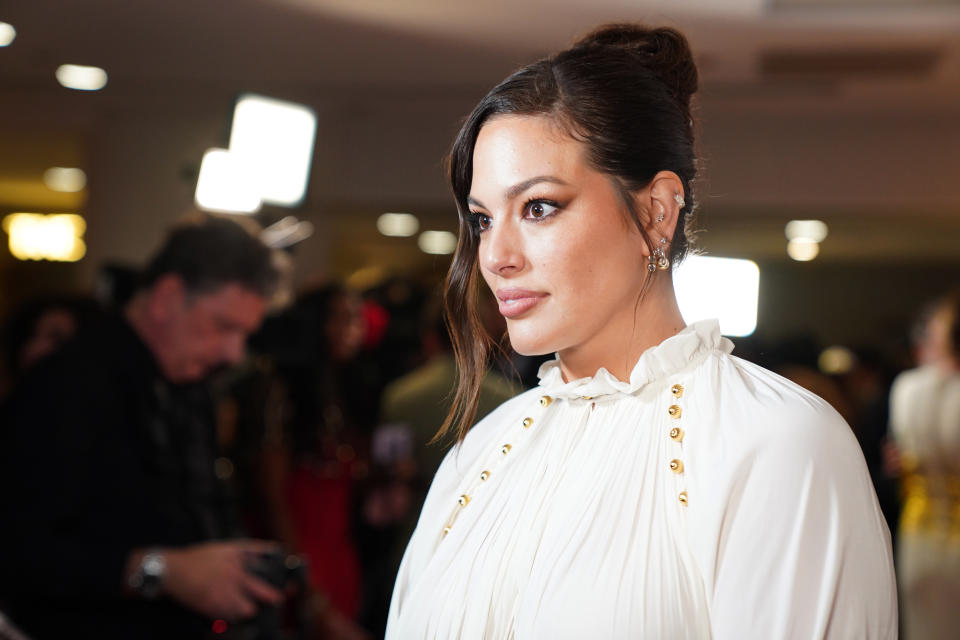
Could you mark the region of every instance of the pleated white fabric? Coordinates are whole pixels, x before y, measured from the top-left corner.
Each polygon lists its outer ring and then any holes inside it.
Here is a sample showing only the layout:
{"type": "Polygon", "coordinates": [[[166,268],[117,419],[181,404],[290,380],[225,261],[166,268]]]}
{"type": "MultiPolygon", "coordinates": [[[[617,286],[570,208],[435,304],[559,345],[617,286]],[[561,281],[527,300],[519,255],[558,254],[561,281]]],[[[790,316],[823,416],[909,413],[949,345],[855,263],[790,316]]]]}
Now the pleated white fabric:
{"type": "Polygon", "coordinates": [[[565,383],[556,360],[543,365],[540,386],[509,401],[481,421],[447,457],[436,476],[398,574],[388,622],[388,639],[767,638],[895,638],[897,629],[895,590],[889,538],[859,447],[844,420],[821,399],[773,373],[729,355],[732,348],[714,320],[695,324],[641,355],[627,383],[601,369],[594,377],[565,383]]]}

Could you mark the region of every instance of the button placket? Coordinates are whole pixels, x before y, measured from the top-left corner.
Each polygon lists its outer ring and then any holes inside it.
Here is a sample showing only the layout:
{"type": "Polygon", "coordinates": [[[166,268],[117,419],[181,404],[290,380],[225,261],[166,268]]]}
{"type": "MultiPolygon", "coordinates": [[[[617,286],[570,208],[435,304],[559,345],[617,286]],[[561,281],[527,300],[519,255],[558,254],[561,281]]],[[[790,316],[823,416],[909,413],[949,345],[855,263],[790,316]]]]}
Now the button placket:
{"type": "MultiPolygon", "coordinates": [[[[674,457],[667,463],[671,472],[680,478],[681,486],[684,484],[682,479],[685,468],[682,457],[685,432],[679,425],[684,410],[678,403],[683,396],[685,390],[682,384],[674,384],[669,388],[673,400],[667,411],[672,423],[669,433],[669,438],[676,443],[680,451],[680,457],[674,457]]],[[[686,489],[682,488],[678,495],[678,502],[684,506],[688,506],[688,497],[686,489]]]]}
{"type": "Polygon", "coordinates": [[[502,443],[497,454],[487,459],[481,471],[472,473],[468,480],[467,488],[460,493],[457,503],[442,530],[442,537],[446,536],[451,530],[460,512],[464,510],[474,498],[475,493],[507,459],[515,456],[515,446],[522,446],[530,436],[534,426],[541,418],[545,410],[554,401],[549,395],[544,395],[539,398],[539,409],[519,421],[518,431],[509,441],[502,443]]]}

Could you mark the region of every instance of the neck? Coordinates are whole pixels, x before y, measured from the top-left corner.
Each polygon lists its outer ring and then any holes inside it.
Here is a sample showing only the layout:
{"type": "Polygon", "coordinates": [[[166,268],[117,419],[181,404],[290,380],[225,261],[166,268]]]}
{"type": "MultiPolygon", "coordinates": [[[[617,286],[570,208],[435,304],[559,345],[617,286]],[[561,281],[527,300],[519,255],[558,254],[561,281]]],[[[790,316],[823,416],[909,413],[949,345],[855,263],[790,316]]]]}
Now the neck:
{"type": "Polygon", "coordinates": [[[612,318],[602,330],[588,342],[559,352],[558,356],[561,370],[566,381],[592,376],[602,367],[621,380],[626,381],[643,352],[676,334],[686,326],[677,303],[671,278],[665,274],[655,278],[643,298],[631,308],[612,318]]]}

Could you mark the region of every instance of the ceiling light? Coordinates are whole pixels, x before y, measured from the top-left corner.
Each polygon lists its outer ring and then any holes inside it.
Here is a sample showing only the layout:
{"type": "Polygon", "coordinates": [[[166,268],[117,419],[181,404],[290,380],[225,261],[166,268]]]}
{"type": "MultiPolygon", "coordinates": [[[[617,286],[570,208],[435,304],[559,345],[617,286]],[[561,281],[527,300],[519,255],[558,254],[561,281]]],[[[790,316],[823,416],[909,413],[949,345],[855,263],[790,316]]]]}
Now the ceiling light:
{"type": "Polygon", "coordinates": [[[83,258],[86,252],[86,246],[82,238],[87,225],[81,216],[73,214],[55,214],[47,215],[36,213],[14,213],[4,217],[2,225],[9,238],[10,253],[19,260],[44,260],[74,262],[83,258]]]}
{"type": "Polygon", "coordinates": [[[87,180],[85,172],[79,168],[51,167],[44,172],[43,179],[48,188],[54,191],[70,193],[82,191],[86,185],[87,180]]]}
{"type": "Polygon", "coordinates": [[[823,241],[828,236],[828,228],[826,224],[819,220],[793,220],[788,223],[785,228],[785,234],[788,240],[805,239],[818,243],[823,241]]]}
{"type": "Polygon", "coordinates": [[[448,231],[439,231],[429,230],[421,233],[418,239],[418,246],[425,253],[437,255],[443,255],[452,254],[456,248],[457,243],[457,239],[455,235],[448,231]]]}
{"type": "Polygon", "coordinates": [[[102,68],[91,66],[64,64],[59,67],[56,72],[56,76],[61,85],[67,88],[78,90],[93,91],[101,89],[107,84],[108,77],[106,72],[102,68]]]}
{"type": "Polygon", "coordinates": [[[4,22],[0,22],[0,47],[5,47],[12,44],[16,36],[16,30],[12,25],[4,22]]]}
{"type": "Polygon", "coordinates": [[[843,346],[831,346],[824,350],[820,355],[818,359],[818,367],[824,373],[830,375],[840,375],[848,373],[852,370],[857,360],[855,354],[849,349],[843,346]]]}
{"type": "Polygon", "coordinates": [[[806,238],[796,238],[789,241],[787,248],[787,252],[790,257],[797,261],[810,261],[816,258],[819,253],[819,243],[813,240],[806,238]]]}
{"type": "Polygon", "coordinates": [[[260,209],[262,204],[256,185],[256,181],[249,164],[225,149],[210,149],[203,155],[195,196],[195,203],[203,210],[230,213],[254,213],[260,209]]]}
{"type": "Polygon", "coordinates": [[[685,259],[676,270],[673,276],[675,291],[683,318],[688,324],[700,320],[714,318],[719,320],[722,334],[732,336],[748,336],[756,330],[759,292],[759,267],[751,260],[698,256],[690,256],[685,259]]]}
{"type": "Polygon", "coordinates": [[[377,219],[377,229],[382,235],[394,237],[409,237],[415,235],[419,228],[419,221],[414,215],[406,213],[384,213],[377,219]]]}
{"type": "Polygon", "coordinates": [[[316,116],[312,109],[302,105],[256,95],[249,94],[239,98],[234,112],[229,147],[231,153],[249,165],[252,175],[256,178],[258,195],[263,202],[285,206],[296,206],[303,200],[307,187],[316,129],[316,116]]]}

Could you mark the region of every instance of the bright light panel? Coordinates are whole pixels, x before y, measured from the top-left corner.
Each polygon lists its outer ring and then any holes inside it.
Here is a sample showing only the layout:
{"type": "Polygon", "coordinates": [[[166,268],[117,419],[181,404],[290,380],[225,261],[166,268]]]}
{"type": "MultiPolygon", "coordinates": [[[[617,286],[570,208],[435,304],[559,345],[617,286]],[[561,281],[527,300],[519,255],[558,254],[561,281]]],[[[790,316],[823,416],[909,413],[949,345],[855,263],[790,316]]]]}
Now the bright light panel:
{"type": "Polygon", "coordinates": [[[819,220],[793,220],[788,223],[785,228],[785,234],[788,240],[803,239],[810,240],[817,243],[821,242],[828,236],[828,228],[826,224],[819,220]]]}
{"type": "Polygon", "coordinates": [[[208,211],[249,214],[258,211],[261,207],[261,201],[252,167],[232,152],[224,149],[210,149],[204,154],[199,174],[195,197],[196,206],[208,211]]]}
{"type": "Polygon", "coordinates": [[[107,84],[108,78],[107,73],[102,68],[91,66],[64,64],[59,67],[56,71],[56,77],[60,84],[67,88],[78,90],[93,91],[101,89],[107,84]]]}
{"type": "Polygon", "coordinates": [[[85,187],[87,180],[85,172],[79,168],[51,167],[44,172],[43,178],[46,185],[50,190],[61,192],[79,192],[85,187]]]}
{"type": "Polygon", "coordinates": [[[384,213],[377,219],[377,226],[378,230],[382,235],[394,237],[409,237],[415,235],[419,228],[419,221],[414,215],[406,213],[384,213]]]}
{"type": "Polygon", "coordinates": [[[3,229],[8,234],[9,246],[12,255],[19,260],[44,260],[74,262],[84,258],[86,246],[82,238],[87,225],[81,216],[73,214],[62,214],[14,213],[3,218],[3,229]]]}
{"type": "Polygon", "coordinates": [[[718,318],[722,334],[732,336],[748,336],[756,330],[759,287],[759,269],[755,262],[749,260],[713,257],[691,256],[684,260],[673,275],[675,290],[682,315],[688,324],[708,318],[718,318]]]}
{"type": "Polygon", "coordinates": [[[437,255],[445,255],[454,253],[457,243],[457,239],[455,235],[448,231],[439,231],[429,230],[421,233],[418,239],[418,246],[425,253],[437,255]]]}
{"type": "Polygon", "coordinates": [[[16,30],[10,23],[0,22],[0,47],[5,47],[11,45],[16,36],[16,30]]]}
{"type": "Polygon", "coordinates": [[[813,240],[806,238],[795,238],[788,242],[787,250],[788,256],[797,261],[810,261],[816,258],[819,253],[819,243],[813,240]]]}
{"type": "Polygon", "coordinates": [[[240,158],[250,166],[250,170],[257,180],[260,200],[267,203],[294,207],[304,199],[312,156],[316,127],[316,116],[312,110],[302,105],[255,95],[244,95],[238,102],[234,113],[230,142],[230,152],[240,158]]]}

